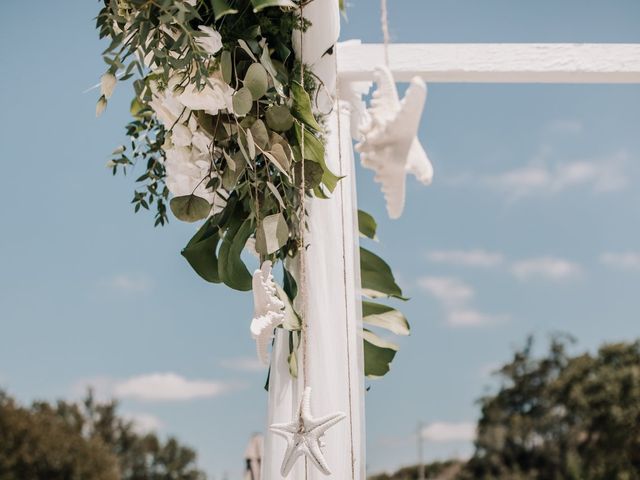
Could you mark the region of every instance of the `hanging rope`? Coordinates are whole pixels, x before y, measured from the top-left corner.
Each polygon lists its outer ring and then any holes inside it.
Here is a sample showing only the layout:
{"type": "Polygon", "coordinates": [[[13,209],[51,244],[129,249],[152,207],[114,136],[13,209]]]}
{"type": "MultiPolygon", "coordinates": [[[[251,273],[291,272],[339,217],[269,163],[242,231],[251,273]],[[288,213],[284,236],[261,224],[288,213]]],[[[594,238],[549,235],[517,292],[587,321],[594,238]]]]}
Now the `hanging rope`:
{"type": "MultiPolygon", "coordinates": [[[[309,385],[309,366],[308,343],[307,301],[306,254],[306,243],[305,239],[306,221],[306,202],[305,179],[305,125],[301,121],[301,175],[299,191],[301,206],[301,212],[299,220],[300,227],[298,252],[299,258],[299,290],[301,306],[300,305],[302,321],[301,319],[303,386],[304,391],[309,385]]],[[[305,83],[304,78],[305,73],[304,52],[304,32],[300,29],[300,83],[303,89],[305,83]]],[[[308,480],[308,462],[306,454],[304,457],[305,479],[308,480]]],[[[299,9],[300,13],[300,19],[304,18],[303,14],[304,0],[301,0],[299,9]]]]}
{"type": "Polygon", "coordinates": [[[383,35],[384,49],[385,65],[389,68],[389,50],[390,38],[388,21],[388,17],[387,0],[381,0],[381,26],[383,35]]]}

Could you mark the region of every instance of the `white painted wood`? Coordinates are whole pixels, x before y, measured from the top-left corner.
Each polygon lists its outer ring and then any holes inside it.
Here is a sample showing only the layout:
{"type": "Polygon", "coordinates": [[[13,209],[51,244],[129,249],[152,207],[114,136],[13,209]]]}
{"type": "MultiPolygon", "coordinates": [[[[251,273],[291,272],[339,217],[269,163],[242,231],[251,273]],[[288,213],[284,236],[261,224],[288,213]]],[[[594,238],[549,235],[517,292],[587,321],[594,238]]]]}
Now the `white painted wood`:
{"type": "MultiPolygon", "coordinates": [[[[397,81],[405,82],[416,76],[420,76],[427,82],[472,83],[640,83],[640,44],[393,44],[389,47],[390,67],[397,81]]],[[[349,42],[338,46],[338,61],[340,76],[342,80],[373,80],[373,68],[384,63],[384,48],[382,44],[360,44],[349,42]]]]}

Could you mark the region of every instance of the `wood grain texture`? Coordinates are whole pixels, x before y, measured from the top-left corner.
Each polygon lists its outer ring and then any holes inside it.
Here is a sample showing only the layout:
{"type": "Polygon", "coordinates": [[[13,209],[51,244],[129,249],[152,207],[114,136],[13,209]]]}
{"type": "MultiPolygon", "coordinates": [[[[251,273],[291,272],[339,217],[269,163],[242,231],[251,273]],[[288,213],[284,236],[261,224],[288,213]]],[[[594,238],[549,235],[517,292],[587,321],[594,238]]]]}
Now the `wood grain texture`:
{"type": "MultiPolygon", "coordinates": [[[[640,83],[640,44],[392,44],[390,48],[390,67],[397,81],[405,82],[417,75],[429,82],[466,83],[640,83]]],[[[373,68],[384,63],[384,48],[382,44],[360,44],[349,42],[338,46],[338,62],[340,77],[344,80],[373,80],[373,68]]]]}

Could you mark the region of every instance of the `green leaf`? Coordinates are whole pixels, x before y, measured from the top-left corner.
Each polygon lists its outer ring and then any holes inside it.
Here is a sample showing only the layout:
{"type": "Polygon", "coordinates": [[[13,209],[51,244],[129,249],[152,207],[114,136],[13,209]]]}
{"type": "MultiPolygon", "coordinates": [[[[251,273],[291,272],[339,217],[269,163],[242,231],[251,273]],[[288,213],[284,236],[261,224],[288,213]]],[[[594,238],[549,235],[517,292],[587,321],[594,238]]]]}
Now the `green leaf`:
{"type": "Polygon", "coordinates": [[[292,112],[294,116],[311,128],[317,131],[322,131],[321,127],[317,122],[312,112],[312,106],[310,98],[308,94],[300,83],[293,81],[290,86],[293,102],[293,107],[292,112]]]}
{"type": "Polygon", "coordinates": [[[211,0],[211,3],[215,17],[216,21],[226,15],[231,14],[235,14],[239,11],[235,9],[228,4],[226,0],[211,0]]]}
{"type": "Polygon", "coordinates": [[[253,139],[255,143],[260,149],[264,150],[268,149],[269,139],[269,133],[263,121],[259,119],[257,119],[250,128],[253,139]]]}
{"type": "Polygon", "coordinates": [[[284,265],[283,267],[283,288],[285,292],[290,299],[295,299],[297,295],[298,290],[297,283],[294,277],[284,265]]]}
{"type": "Polygon", "coordinates": [[[268,109],[265,114],[267,125],[273,130],[277,132],[284,132],[289,130],[293,125],[294,119],[290,112],[289,108],[285,105],[275,105],[268,109]]]}
{"type": "Polygon", "coordinates": [[[251,90],[246,87],[242,87],[233,95],[232,100],[234,113],[238,116],[243,116],[250,112],[253,105],[253,98],[251,90]]]}
{"type": "Polygon", "coordinates": [[[369,330],[363,329],[364,353],[364,364],[365,376],[372,378],[378,378],[383,376],[390,371],[390,364],[393,360],[398,350],[397,346],[380,338],[369,330]]]}
{"type": "MultiPolygon", "coordinates": [[[[304,179],[305,189],[309,189],[312,190],[317,188],[321,184],[324,173],[322,167],[316,162],[309,160],[304,160],[304,179]]],[[[302,162],[296,162],[295,167],[295,174],[298,179],[302,174],[302,162]]]]}
{"type": "Polygon", "coordinates": [[[221,55],[220,62],[220,66],[223,79],[225,83],[230,84],[233,78],[233,73],[232,56],[230,51],[224,50],[221,55]]]}
{"type": "Polygon", "coordinates": [[[410,335],[410,326],[405,316],[400,311],[388,306],[366,301],[362,301],[363,313],[363,322],[375,326],[388,330],[397,335],[410,335]]]}
{"type": "Polygon", "coordinates": [[[359,230],[360,234],[368,238],[375,240],[376,238],[377,224],[373,216],[362,210],[358,210],[358,220],[359,230]]]}
{"type": "Polygon", "coordinates": [[[289,297],[286,293],[283,288],[276,283],[276,289],[279,297],[283,302],[285,306],[284,310],[285,314],[285,317],[282,325],[285,330],[292,331],[301,331],[301,321],[294,308],[289,297]]]}
{"type": "Polygon", "coordinates": [[[259,63],[253,63],[248,69],[244,79],[244,87],[248,88],[251,92],[253,100],[257,101],[262,98],[268,89],[268,74],[264,67],[259,63]]]}
{"type": "Polygon", "coordinates": [[[365,248],[360,247],[360,258],[362,285],[363,293],[371,298],[375,298],[387,296],[403,299],[402,291],[395,281],[392,271],[385,261],[365,248]]]}
{"type": "Polygon", "coordinates": [[[220,279],[218,273],[218,259],[216,253],[217,246],[220,239],[218,226],[213,224],[211,221],[206,221],[203,225],[184,248],[181,253],[195,271],[199,275],[205,280],[214,283],[220,283],[220,279]]]}
{"type": "Polygon", "coordinates": [[[244,291],[249,291],[252,287],[252,277],[245,265],[242,261],[240,256],[247,240],[253,231],[253,226],[250,219],[243,220],[238,214],[231,220],[230,225],[222,241],[219,252],[218,259],[219,259],[218,266],[220,280],[230,287],[237,290],[244,291]]]}
{"type": "Polygon", "coordinates": [[[172,198],[170,202],[170,207],[175,217],[182,221],[192,223],[206,218],[209,214],[212,207],[207,200],[192,194],[192,195],[181,196],[172,198]]]}
{"type": "Polygon", "coordinates": [[[270,152],[264,152],[264,154],[271,163],[286,176],[289,177],[289,173],[290,165],[288,158],[281,144],[274,144],[270,152]]]}
{"type": "Polygon", "coordinates": [[[289,0],[250,0],[254,8],[254,14],[268,7],[286,7],[297,8],[297,5],[293,1],[289,0]]]}
{"type": "MultiPolygon", "coordinates": [[[[334,191],[338,182],[342,177],[339,177],[332,172],[327,165],[324,158],[325,152],[324,146],[320,140],[309,130],[305,128],[304,131],[304,158],[319,163],[323,170],[322,182],[330,192],[334,191]]],[[[300,146],[302,144],[302,126],[296,122],[295,127],[296,137],[300,146]]]]}
{"type": "Polygon", "coordinates": [[[289,229],[282,213],[277,213],[266,217],[261,221],[256,232],[256,251],[263,255],[270,255],[278,250],[285,245],[289,237],[289,229]]]}

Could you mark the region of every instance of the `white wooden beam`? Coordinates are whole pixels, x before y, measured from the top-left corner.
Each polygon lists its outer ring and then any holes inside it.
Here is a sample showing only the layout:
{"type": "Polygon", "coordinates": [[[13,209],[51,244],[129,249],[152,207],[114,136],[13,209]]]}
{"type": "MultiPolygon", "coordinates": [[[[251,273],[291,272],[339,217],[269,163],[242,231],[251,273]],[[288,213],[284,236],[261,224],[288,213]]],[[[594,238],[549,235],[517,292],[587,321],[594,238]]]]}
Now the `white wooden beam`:
{"type": "MultiPolygon", "coordinates": [[[[408,81],[416,75],[428,82],[471,83],[640,83],[640,44],[392,44],[389,51],[390,67],[397,81],[408,81]]],[[[372,80],[374,67],[384,63],[384,47],[380,44],[361,44],[346,42],[338,46],[338,70],[343,80],[372,80]]]]}

